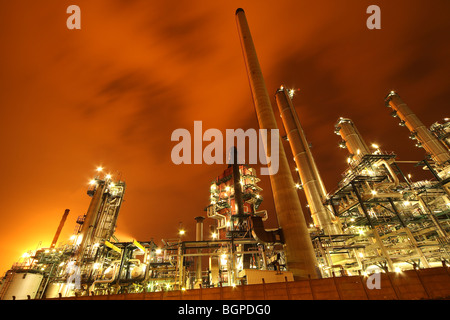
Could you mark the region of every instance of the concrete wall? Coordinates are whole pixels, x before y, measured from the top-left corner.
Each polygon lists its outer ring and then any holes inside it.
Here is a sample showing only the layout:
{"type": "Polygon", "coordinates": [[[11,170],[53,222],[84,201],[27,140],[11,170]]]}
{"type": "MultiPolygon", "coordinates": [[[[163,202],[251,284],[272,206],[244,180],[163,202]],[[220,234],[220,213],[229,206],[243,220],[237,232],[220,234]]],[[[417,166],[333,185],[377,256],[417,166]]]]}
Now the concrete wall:
{"type": "Polygon", "coordinates": [[[367,285],[367,277],[359,276],[338,277],[332,278],[257,284],[232,287],[222,287],[181,291],[173,291],[95,296],[82,296],[74,298],[63,298],[61,299],[94,300],[404,300],[427,299],[441,299],[450,298],[450,275],[449,268],[436,268],[405,271],[401,273],[386,273],[380,274],[380,289],[370,289],[367,285]]]}

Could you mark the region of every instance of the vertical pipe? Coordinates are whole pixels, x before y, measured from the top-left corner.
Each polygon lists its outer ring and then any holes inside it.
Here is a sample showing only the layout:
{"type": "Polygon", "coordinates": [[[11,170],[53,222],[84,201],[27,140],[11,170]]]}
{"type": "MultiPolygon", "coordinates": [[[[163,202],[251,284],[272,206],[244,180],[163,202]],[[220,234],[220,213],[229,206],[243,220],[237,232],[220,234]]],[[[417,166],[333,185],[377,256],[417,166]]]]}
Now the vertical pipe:
{"type": "Polygon", "coordinates": [[[442,164],[450,162],[450,152],[442,144],[427,128],[403,101],[395,91],[391,91],[385,99],[386,106],[391,107],[400,119],[417,139],[421,144],[425,150],[433,159],[438,164],[442,164]]]}
{"type": "MultiPolygon", "coordinates": [[[[203,241],[203,221],[205,218],[201,216],[197,216],[199,217],[195,217],[196,222],[196,241],[203,241]]],[[[194,285],[198,286],[202,284],[202,256],[200,255],[196,257],[196,284],[194,285]]],[[[198,252],[201,253],[201,249],[198,249],[198,252]]]]}
{"type": "Polygon", "coordinates": [[[50,248],[54,248],[55,247],[61,232],[66,220],[70,210],[68,209],[66,209],[63,215],[57,230],[52,241],[50,248]]]}
{"type": "Polygon", "coordinates": [[[305,135],[301,126],[296,112],[293,106],[291,99],[283,88],[279,88],[276,93],[276,99],[280,114],[282,117],[283,123],[294,158],[296,165],[297,166],[314,223],[319,228],[324,230],[325,234],[341,234],[342,232],[338,224],[334,222],[336,219],[331,210],[327,210],[323,203],[326,198],[326,192],[322,180],[316,167],[315,162],[306,139],[305,135]]]}
{"type": "MultiPolygon", "coordinates": [[[[303,214],[285,153],[283,148],[281,139],[279,139],[279,163],[278,173],[269,175],[273,191],[274,199],[278,222],[283,231],[285,242],[285,251],[287,263],[287,267],[293,274],[295,278],[304,278],[310,275],[314,278],[318,277],[316,265],[316,260],[311,240],[308,231],[305,218],[303,214]]],[[[273,110],[262,73],[244,11],[240,8],[236,10],[236,16],[239,33],[255,108],[257,115],[260,128],[269,130],[277,130],[277,125],[273,110]]],[[[266,154],[271,154],[270,143],[265,146],[266,154]]]]}

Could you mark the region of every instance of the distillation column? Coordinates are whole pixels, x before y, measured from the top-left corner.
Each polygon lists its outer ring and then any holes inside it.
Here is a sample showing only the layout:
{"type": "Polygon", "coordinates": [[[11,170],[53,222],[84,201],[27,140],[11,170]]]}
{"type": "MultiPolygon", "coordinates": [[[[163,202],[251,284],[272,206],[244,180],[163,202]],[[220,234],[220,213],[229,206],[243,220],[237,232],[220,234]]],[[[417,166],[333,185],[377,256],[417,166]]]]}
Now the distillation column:
{"type": "Polygon", "coordinates": [[[279,110],[297,168],[298,168],[303,187],[315,226],[324,230],[325,234],[341,234],[342,231],[334,216],[330,208],[326,208],[323,203],[326,198],[326,191],[308,144],[303,130],[300,124],[298,117],[288,93],[282,87],[276,91],[276,99],[279,110]]]}
{"type": "Polygon", "coordinates": [[[395,91],[391,91],[385,99],[386,106],[391,107],[402,122],[418,140],[426,151],[438,165],[449,164],[450,162],[450,153],[442,144],[427,128],[403,101],[395,91]]]}
{"type": "MultiPolygon", "coordinates": [[[[269,175],[273,191],[274,200],[278,222],[282,229],[285,241],[285,251],[288,271],[291,271],[296,279],[305,278],[309,275],[313,278],[317,278],[318,274],[315,255],[313,247],[295,187],[286,156],[283,148],[281,139],[279,139],[279,169],[277,173],[269,175]]],[[[238,8],[236,12],[236,17],[244,58],[246,65],[252,94],[260,128],[269,130],[278,130],[276,120],[259,63],[245,14],[243,9],[238,8]]],[[[270,144],[266,144],[266,154],[272,154],[270,144]]]]}
{"type": "MultiPolygon", "coordinates": [[[[343,142],[350,153],[353,160],[359,160],[365,155],[371,153],[367,145],[357,129],[353,123],[352,120],[344,118],[340,118],[335,126],[336,130],[335,132],[343,138],[343,142]]],[[[343,143],[341,146],[344,147],[343,143]]]]}
{"type": "Polygon", "coordinates": [[[103,197],[105,190],[106,186],[105,181],[100,180],[96,180],[97,185],[89,206],[88,210],[86,214],[85,219],[80,232],[81,242],[78,248],[76,255],[76,263],[80,264],[84,257],[85,252],[88,246],[92,244],[92,237],[96,224],[97,219],[101,206],[103,202],[103,197]]]}

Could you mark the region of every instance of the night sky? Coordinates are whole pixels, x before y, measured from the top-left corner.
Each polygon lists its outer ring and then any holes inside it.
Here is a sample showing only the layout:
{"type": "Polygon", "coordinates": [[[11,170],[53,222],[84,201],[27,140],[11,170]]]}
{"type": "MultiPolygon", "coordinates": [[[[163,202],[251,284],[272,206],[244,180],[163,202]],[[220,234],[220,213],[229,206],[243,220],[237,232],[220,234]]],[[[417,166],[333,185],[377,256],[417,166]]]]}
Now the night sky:
{"type": "MultiPolygon", "coordinates": [[[[185,239],[195,240],[195,216],[207,214],[202,210],[208,205],[210,182],[225,169],[227,165],[176,165],[171,162],[172,131],[183,127],[193,132],[193,121],[203,121],[203,129],[258,128],[235,20],[235,10],[240,7],[245,10],[276,115],[279,120],[274,94],[279,85],[300,90],[293,101],[328,191],[333,191],[346,167],[346,151],[338,148],[339,137],[334,134],[334,125],[340,116],[351,118],[368,144],[378,143],[384,151],[395,151],[399,160],[422,160],[425,151],[415,148],[406,128],[400,127],[384,104],[384,98],[393,88],[427,126],[448,116],[448,101],[450,97],[450,4],[449,0],[417,1],[278,1],[195,1],[102,0],[44,1],[19,0],[0,2],[1,71],[0,76],[1,136],[0,269],[1,275],[28,250],[49,246],[65,209],[71,210],[59,240],[66,241],[74,230],[76,218],[86,212],[90,199],[85,192],[97,166],[103,166],[107,172],[126,181],[127,188],[117,227],[118,238],[123,241],[152,239],[159,244],[161,239],[176,238],[180,221],[187,230],[185,239]],[[381,7],[381,30],[368,30],[366,7],[375,3],[381,7]],[[71,3],[81,7],[81,30],[68,30],[66,9],[71,3]]],[[[265,200],[260,208],[269,210],[268,228],[277,226],[267,176],[261,183],[265,200]]],[[[403,169],[415,176],[413,165],[403,169]]],[[[206,226],[214,221],[206,219],[206,226]]],[[[287,144],[286,151],[292,160],[287,144]]]]}

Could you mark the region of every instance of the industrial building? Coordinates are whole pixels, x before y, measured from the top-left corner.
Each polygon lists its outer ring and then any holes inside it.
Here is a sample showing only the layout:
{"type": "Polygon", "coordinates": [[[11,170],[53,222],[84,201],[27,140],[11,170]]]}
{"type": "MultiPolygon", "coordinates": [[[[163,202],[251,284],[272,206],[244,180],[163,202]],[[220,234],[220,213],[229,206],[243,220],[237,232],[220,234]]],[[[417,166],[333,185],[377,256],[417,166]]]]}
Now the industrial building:
{"type": "MultiPolygon", "coordinates": [[[[389,112],[410,132],[411,144],[424,149],[424,160],[412,164],[425,168],[429,174],[429,180],[413,181],[401,168],[409,161],[398,161],[395,153],[383,151],[378,145],[368,145],[352,119],[338,118],[336,124],[337,144],[343,148],[343,157],[347,157],[348,166],[334,191],[327,191],[301,125],[290,91],[282,85],[274,94],[293,159],[289,160],[280,138],[278,173],[270,176],[275,212],[265,211],[256,170],[249,165],[237,163],[236,149],[233,153],[235,161],[205,187],[205,216],[192,217],[196,222],[196,240],[167,239],[161,247],[152,241],[119,242],[114,234],[126,187],[125,181],[115,181],[100,168],[87,193],[92,199],[85,215],[78,218],[73,236],[67,244],[56,245],[69,211],[65,211],[50,247],[28,252],[3,277],[0,289],[0,300],[35,299],[179,291],[207,288],[229,287],[353,276],[365,277],[377,272],[389,274],[444,267],[448,275],[450,259],[450,119],[427,128],[396,92],[392,91],[384,98],[384,112],[389,112]],[[304,192],[313,224],[308,226],[300,201],[299,192],[304,192]],[[269,215],[276,215],[278,228],[268,229],[263,225],[269,215]],[[214,222],[211,230],[204,230],[205,218],[214,222]]],[[[260,129],[278,129],[275,113],[262,74],[244,11],[238,8],[236,18],[252,95],[260,129]]]]}

